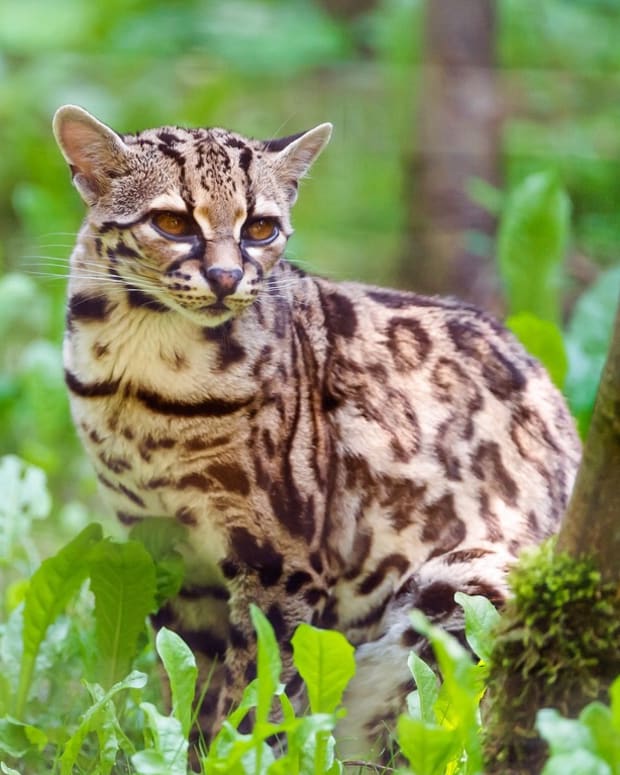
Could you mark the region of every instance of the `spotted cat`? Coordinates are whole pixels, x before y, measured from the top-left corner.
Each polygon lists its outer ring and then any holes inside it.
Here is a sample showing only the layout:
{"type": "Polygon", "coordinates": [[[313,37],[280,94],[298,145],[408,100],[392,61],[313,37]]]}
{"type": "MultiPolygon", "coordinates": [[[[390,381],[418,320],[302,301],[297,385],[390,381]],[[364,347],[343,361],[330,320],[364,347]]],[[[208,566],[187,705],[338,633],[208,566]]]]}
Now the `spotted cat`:
{"type": "Polygon", "coordinates": [[[329,123],[281,140],[255,141],[222,129],[159,128],[121,136],[78,107],[65,105],[54,116],[55,135],[88,211],[71,260],[64,364],[74,420],[107,498],[122,523],[130,525],[150,515],[168,517],[187,526],[184,588],[155,616],[155,624],[174,627],[196,652],[204,676],[218,663],[201,711],[201,727],[209,737],[255,673],[255,640],[247,607],[255,601],[267,615],[281,644],[288,695],[303,706],[302,684],[291,662],[290,637],[300,621],[340,630],[356,647],[357,672],[345,699],[350,712],[337,729],[341,755],[382,757],[384,721],[400,711],[410,686],[406,654],[425,645],[410,625],[407,613],[416,606],[454,633],[462,632],[462,617],[454,602],[454,592],[481,593],[500,604],[506,595],[506,570],[522,548],[554,532],[567,502],[581,450],[565,404],[543,370],[501,325],[479,310],[456,301],[350,283],[337,283],[302,272],[282,258],[291,227],[289,216],[300,180],[331,137],[329,123]]]}

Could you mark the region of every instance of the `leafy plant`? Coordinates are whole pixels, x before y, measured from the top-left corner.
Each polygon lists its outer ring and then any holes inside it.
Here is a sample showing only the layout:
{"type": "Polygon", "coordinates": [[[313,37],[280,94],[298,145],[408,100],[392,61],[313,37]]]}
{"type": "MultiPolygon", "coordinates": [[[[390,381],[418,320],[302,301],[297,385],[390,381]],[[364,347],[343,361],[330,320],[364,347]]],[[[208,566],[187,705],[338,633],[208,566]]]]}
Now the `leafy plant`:
{"type": "Polygon", "coordinates": [[[536,725],[539,732],[549,745],[551,753],[541,775],[620,775],[620,677],[613,682],[610,688],[611,707],[608,707],[597,701],[590,703],[583,708],[577,719],[566,718],[554,709],[542,709],[538,712],[536,725]]]}
{"type": "MultiPolygon", "coordinates": [[[[417,611],[411,615],[414,628],[427,637],[433,648],[442,679],[440,686],[434,672],[419,656],[412,652],[408,661],[417,689],[408,698],[409,713],[398,719],[398,741],[404,754],[408,758],[414,775],[477,775],[483,771],[479,704],[484,691],[485,661],[475,664],[470,653],[449,633],[434,625],[421,613],[417,611]]],[[[456,593],[455,599],[464,608],[466,635],[470,647],[484,659],[488,657],[494,629],[499,619],[499,615],[487,598],[456,593]]]]}

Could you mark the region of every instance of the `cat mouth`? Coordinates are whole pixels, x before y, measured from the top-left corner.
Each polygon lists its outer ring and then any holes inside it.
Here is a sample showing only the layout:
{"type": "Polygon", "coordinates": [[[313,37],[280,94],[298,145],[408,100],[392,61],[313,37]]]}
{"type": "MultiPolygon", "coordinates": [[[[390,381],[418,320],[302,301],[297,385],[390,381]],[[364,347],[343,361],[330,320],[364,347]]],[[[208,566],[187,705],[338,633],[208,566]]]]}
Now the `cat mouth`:
{"type": "Polygon", "coordinates": [[[219,300],[211,304],[202,306],[198,308],[198,311],[202,313],[213,314],[229,313],[232,311],[223,301],[219,300]]]}

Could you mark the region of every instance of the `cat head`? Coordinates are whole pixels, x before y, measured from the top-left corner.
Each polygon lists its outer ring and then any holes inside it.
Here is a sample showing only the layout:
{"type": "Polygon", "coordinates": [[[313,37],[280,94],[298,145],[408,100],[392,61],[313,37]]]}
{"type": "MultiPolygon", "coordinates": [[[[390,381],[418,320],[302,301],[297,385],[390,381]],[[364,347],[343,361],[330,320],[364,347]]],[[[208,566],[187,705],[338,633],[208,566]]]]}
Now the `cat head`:
{"type": "Polygon", "coordinates": [[[299,134],[275,140],[256,141],[222,129],[189,129],[167,127],[120,135],[81,108],[67,104],[56,112],[53,123],[56,139],[73,175],[73,182],[88,207],[87,226],[82,235],[101,260],[108,262],[115,279],[152,297],[161,306],[184,313],[204,326],[217,326],[242,311],[257,298],[271,269],[282,255],[291,232],[290,211],[296,199],[298,183],[329,140],[332,127],[326,123],[299,134]]]}

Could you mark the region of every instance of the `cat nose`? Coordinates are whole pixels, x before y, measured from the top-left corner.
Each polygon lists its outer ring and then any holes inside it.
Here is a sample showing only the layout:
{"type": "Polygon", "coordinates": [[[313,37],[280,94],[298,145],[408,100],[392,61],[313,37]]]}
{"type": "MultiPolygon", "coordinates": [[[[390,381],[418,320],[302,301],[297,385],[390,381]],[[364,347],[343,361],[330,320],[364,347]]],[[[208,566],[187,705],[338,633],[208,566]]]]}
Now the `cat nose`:
{"type": "Polygon", "coordinates": [[[235,291],[243,275],[242,269],[238,268],[228,269],[224,269],[217,267],[211,267],[207,270],[206,274],[210,287],[217,297],[219,299],[231,294],[235,291]]]}

